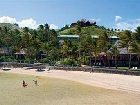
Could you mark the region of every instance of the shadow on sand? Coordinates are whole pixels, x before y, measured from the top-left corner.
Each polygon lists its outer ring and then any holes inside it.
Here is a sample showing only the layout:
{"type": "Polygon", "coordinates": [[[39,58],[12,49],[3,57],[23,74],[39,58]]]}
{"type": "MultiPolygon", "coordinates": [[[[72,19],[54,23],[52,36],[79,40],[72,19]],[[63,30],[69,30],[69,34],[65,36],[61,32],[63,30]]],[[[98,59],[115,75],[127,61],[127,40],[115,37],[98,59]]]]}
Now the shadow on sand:
{"type": "Polygon", "coordinates": [[[46,70],[44,69],[38,69],[35,71],[40,72],[44,72],[46,70]]]}

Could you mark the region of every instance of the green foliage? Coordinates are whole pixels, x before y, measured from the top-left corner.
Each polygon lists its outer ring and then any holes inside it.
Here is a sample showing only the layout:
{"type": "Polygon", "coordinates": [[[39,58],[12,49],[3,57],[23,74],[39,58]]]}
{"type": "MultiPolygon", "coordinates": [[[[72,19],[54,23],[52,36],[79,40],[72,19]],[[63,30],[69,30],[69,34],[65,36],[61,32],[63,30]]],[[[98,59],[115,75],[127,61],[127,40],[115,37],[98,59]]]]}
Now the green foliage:
{"type": "Polygon", "coordinates": [[[77,66],[78,64],[78,62],[73,59],[69,58],[65,58],[64,60],[59,63],[65,65],[77,66]]]}
{"type": "Polygon", "coordinates": [[[100,48],[100,52],[105,52],[106,53],[109,49],[110,46],[108,45],[110,45],[108,36],[106,32],[103,32],[99,37],[98,44],[100,48]]]}
{"type": "MultiPolygon", "coordinates": [[[[112,31],[100,28],[96,26],[90,26],[86,27],[81,27],[81,32],[80,30],[81,34],[90,35],[99,35],[104,32],[105,32],[109,35],[118,34],[114,31],[112,31]]],[[[77,32],[79,32],[77,27],[71,27],[73,28],[66,29],[62,31],[59,32],[59,34],[68,35],[66,34],[70,35],[69,34],[75,35],[76,34],[80,34],[77,32]]]]}
{"type": "Polygon", "coordinates": [[[86,55],[79,57],[78,59],[79,63],[78,61],[79,65],[83,65],[81,64],[85,65],[89,65],[90,61],[89,63],[89,56],[84,56],[86,55]]]}
{"type": "Polygon", "coordinates": [[[66,35],[69,34],[67,35],[71,34],[72,35],[77,34],[77,29],[75,27],[73,28],[68,29],[58,32],[63,35],[66,35]]]}
{"type": "Polygon", "coordinates": [[[128,30],[126,30],[122,32],[120,38],[121,42],[120,40],[120,47],[122,48],[126,47],[127,48],[127,52],[130,53],[130,52],[134,52],[133,46],[137,43],[135,43],[136,41],[134,34],[132,34],[132,32],[128,30]]]}
{"type": "Polygon", "coordinates": [[[6,27],[9,29],[15,30],[13,29],[19,29],[18,25],[14,24],[6,23],[0,23],[0,26],[1,28],[6,27]]]}
{"type": "Polygon", "coordinates": [[[1,56],[0,58],[0,62],[4,62],[5,60],[5,56],[1,56]]]}
{"type": "Polygon", "coordinates": [[[14,53],[19,52],[17,53],[21,53],[21,49],[25,53],[24,57],[27,62],[33,60],[38,60],[42,62],[50,63],[55,63],[55,62],[60,60],[61,59],[63,64],[70,65],[85,64],[89,64],[89,58],[93,57],[97,58],[100,53],[103,52],[107,54],[108,50],[112,47],[112,54],[116,56],[118,53],[116,54],[118,48],[114,48],[109,41],[109,37],[110,35],[119,34],[120,40],[120,44],[122,48],[126,47],[129,52],[131,52],[140,53],[140,27],[137,28],[135,32],[131,33],[133,32],[126,30],[118,33],[112,29],[106,29],[105,27],[94,24],[89,23],[89,21],[81,20],[82,21],[77,21],[77,23],[70,26],[67,25],[58,31],[49,28],[49,25],[46,23],[45,25],[41,25],[36,29],[29,29],[28,27],[20,28],[16,25],[10,24],[4,23],[6,24],[0,24],[0,47],[1,53],[4,47],[8,50],[6,52],[5,50],[7,56],[1,56],[0,61],[11,61],[15,59],[14,53]],[[59,43],[58,36],[58,34],[74,34],[72,35],[78,34],[80,37],[78,41],[66,40],[62,43],[59,43]],[[95,35],[99,37],[99,38],[93,40],[93,38],[91,37],[95,35]],[[44,54],[43,56],[41,55],[44,54]]]}
{"type": "Polygon", "coordinates": [[[50,61],[50,59],[48,58],[44,58],[40,60],[40,62],[45,63],[49,63],[50,61]]]}
{"type": "Polygon", "coordinates": [[[4,56],[4,55],[0,57],[0,62],[11,62],[15,61],[15,58],[12,56],[4,56]]]}

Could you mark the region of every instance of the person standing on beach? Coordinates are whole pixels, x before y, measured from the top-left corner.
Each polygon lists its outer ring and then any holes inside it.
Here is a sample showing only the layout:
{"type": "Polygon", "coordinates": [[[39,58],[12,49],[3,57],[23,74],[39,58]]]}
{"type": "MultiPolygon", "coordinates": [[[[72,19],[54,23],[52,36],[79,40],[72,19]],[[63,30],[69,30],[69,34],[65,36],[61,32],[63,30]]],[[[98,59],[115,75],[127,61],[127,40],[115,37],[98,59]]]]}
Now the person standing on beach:
{"type": "Polygon", "coordinates": [[[23,79],[23,88],[25,85],[25,81],[23,79]]]}
{"type": "Polygon", "coordinates": [[[23,87],[26,87],[28,85],[23,79],[23,87]]]}

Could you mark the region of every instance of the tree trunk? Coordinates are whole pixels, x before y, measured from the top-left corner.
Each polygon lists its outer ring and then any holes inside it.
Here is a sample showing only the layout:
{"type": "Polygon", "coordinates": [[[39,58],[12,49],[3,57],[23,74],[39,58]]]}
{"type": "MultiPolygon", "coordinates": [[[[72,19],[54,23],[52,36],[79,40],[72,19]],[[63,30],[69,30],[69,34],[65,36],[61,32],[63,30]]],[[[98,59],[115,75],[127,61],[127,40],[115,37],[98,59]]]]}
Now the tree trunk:
{"type": "Polygon", "coordinates": [[[95,63],[94,61],[96,67],[96,65],[97,60],[96,59],[96,54],[95,56],[95,63]]]}
{"type": "Polygon", "coordinates": [[[115,64],[116,70],[118,68],[117,65],[117,56],[115,54],[115,64]]]}
{"type": "Polygon", "coordinates": [[[107,57],[107,63],[108,61],[107,65],[110,69],[110,63],[108,55],[107,57]]]}
{"type": "Polygon", "coordinates": [[[90,58],[90,68],[92,66],[91,61],[91,55],[90,58]]]}
{"type": "Polygon", "coordinates": [[[130,53],[129,55],[129,70],[131,67],[131,59],[132,55],[130,53]]]}
{"type": "Polygon", "coordinates": [[[78,53],[79,60],[78,61],[81,67],[81,61],[80,63],[81,55],[81,51],[80,50],[78,51],[79,55],[78,53]]]}
{"type": "Polygon", "coordinates": [[[84,53],[84,66],[85,64],[85,51],[84,53]]]}
{"type": "Polygon", "coordinates": [[[138,68],[140,64],[139,65],[140,59],[140,54],[138,54],[137,58],[138,56],[138,68]]]}

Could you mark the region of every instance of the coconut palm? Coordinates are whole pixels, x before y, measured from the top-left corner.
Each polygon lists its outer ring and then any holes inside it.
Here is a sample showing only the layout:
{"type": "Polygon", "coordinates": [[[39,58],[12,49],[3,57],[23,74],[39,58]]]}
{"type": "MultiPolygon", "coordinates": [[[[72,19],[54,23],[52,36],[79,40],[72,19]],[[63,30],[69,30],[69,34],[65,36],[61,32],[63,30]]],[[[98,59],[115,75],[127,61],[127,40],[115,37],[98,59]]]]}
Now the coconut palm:
{"type": "Polygon", "coordinates": [[[33,39],[32,41],[32,36],[29,31],[29,28],[28,27],[24,27],[22,33],[22,42],[21,40],[22,44],[22,48],[26,49],[26,57],[29,58],[33,55],[32,54],[31,52],[33,51],[32,43],[33,39]]]}
{"type": "Polygon", "coordinates": [[[115,66],[117,70],[117,57],[119,54],[119,50],[118,52],[117,46],[113,46],[111,50],[111,53],[114,57],[115,55],[115,66]]]}
{"type": "Polygon", "coordinates": [[[133,44],[133,48],[135,49],[133,49],[134,51],[134,52],[138,54],[138,62],[140,59],[140,27],[137,27],[135,31],[134,33],[133,31],[133,34],[135,38],[135,44],[133,44]]]}
{"type": "Polygon", "coordinates": [[[49,25],[46,23],[44,26],[45,30],[44,28],[44,40],[48,42],[50,39],[50,32],[49,25]]]}
{"type": "Polygon", "coordinates": [[[38,29],[37,30],[38,38],[41,42],[45,42],[44,39],[45,39],[44,36],[45,36],[44,27],[43,25],[39,25],[38,29]]]}
{"type": "Polygon", "coordinates": [[[109,65],[109,63],[107,53],[108,55],[107,51],[109,50],[110,46],[108,35],[106,32],[105,32],[101,33],[101,35],[99,37],[98,44],[100,52],[100,53],[104,53],[106,55],[107,59],[106,60],[108,61],[104,61],[104,65],[110,66],[109,65]]]}
{"type": "Polygon", "coordinates": [[[81,57],[82,57],[84,61],[83,62],[85,65],[87,63],[86,59],[90,57],[91,59],[92,54],[93,44],[92,43],[92,39],[90,35],[86,36],[82,35],[81,39],[80,40],[80,47],[79,45],[80,49],[79,48],[80,52],[81,53],[79,53],[81,57]]]}
{"type": "Polygon", "coordinates": [[[60,52],[62,53],[62,57],[63,59],[68,56],[69,48],[67,44],[67,42],[65,42],[61,45],[60,49],[62,50],[60,52]]]}
{"type": "Polygon", "coordinates": [[[105,52],[106,53],[108,51],[109,47],[109,40],[108,36],[106,32],[103,32],[99,37],[98,44],[100,48],[100,52],[105,52]]]}
{"type": "Polygon", "coordinates": [[[96,59],[99,53],[99,51],[98,40],[94,40],[92,44],[93,47],[92,52],[93,50],[93,54],[95,58],[95,67],[96,65],[96,61],[97,63],[96,59]]]}
{"type": "Polygon", "coordinates": [[[133,47],[132,46],[135,42],[135,38],[131,31],[127,30],[126,30],[120,34],[120,46],[119,47],[128,49],[127,50],[128,55],[129,53],[129,65],[128,63],[129,66],[129,70],[131,67],[131,62],[132,54],[134,51],[133,47]]]}

